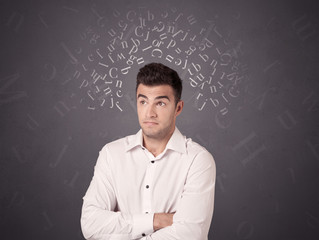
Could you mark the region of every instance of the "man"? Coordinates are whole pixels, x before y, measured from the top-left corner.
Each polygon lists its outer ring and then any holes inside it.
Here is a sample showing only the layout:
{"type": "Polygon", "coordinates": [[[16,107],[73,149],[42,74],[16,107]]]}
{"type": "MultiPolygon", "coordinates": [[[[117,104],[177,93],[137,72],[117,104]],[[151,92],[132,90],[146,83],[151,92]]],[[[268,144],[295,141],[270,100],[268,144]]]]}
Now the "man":
{"type": "Polygon", "coordinates": [[[83,233],[86,239],[117,239],[169,240],[173,239],[190,240],[207,240],[209,230],[213,212],[216,169],[213,157],[207,150],[190,139],[186,139],[175,126],[176,117],[182,112],[184,103],[181,99],[182,83],[176,71],[159,63],[151,63],[141,68],[137,76],[136,90],[138,119],[141,129],[136,135],[128,136],[105,145],[100,152],[95,168],[93,178],[83,200],[81,223],[83,233]]]}

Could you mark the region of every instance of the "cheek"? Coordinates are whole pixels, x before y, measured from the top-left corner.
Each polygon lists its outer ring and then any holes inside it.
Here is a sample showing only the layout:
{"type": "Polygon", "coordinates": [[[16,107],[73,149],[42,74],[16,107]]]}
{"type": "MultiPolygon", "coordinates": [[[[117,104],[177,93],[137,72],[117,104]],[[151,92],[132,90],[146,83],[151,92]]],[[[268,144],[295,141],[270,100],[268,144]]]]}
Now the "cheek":
{"type": "Polygon", "coordinates": [[[162,114],[160,114],[163,120],[165,120],[167,122],[171,122],[174,118],[174,112],[168,111],[163,111],[162,114]]]}
{"type": "Polygon", "coordinates": [[[145,106],[141,106],[137,107],[137,110],[138,118],[142,119],[145,118],[147,110],[145,106]]]}

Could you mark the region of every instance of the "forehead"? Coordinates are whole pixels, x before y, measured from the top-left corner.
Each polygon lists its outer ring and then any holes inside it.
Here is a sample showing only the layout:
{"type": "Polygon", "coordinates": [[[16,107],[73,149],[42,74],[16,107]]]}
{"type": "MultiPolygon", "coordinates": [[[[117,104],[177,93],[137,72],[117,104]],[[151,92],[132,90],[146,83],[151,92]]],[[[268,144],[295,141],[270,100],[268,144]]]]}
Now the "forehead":
{"type": "Polygon", "coordinates": [[[138,95],[138,94],[142,94],[150,98],[158,96],[165,96],[172,97],[174,96],[174,92],[172,87],[169,85],[163,85],[151,86],[147,86],[143,84],[140,84],[137,89],[137,97],[138,95]]]}

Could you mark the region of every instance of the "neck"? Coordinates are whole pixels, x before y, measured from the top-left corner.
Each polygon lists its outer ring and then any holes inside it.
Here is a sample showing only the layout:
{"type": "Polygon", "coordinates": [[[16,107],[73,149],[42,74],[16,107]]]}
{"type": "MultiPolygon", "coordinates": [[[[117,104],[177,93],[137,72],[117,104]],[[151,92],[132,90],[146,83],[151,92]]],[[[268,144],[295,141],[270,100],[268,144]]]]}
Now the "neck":
{"type": "Polygon", "coordinates": [[[148,137],[143,134],[143,144],[148,150],[150,152],[156,157],[157,156],[164,151],[165,148],[168,142],[174,131],[173,132],[169,134],[166,138],[161,139],[151,138],[148,137]]]}

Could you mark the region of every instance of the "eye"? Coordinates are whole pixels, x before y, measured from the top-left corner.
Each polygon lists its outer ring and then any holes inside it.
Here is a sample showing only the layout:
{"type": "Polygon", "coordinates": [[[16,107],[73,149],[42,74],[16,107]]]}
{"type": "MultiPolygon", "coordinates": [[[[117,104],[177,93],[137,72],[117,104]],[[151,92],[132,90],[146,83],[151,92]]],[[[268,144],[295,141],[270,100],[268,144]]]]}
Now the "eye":
{"type": "Polygon", "coordinates": [[[146,101],[145,100],[141,100],[140,103],[141,105],[145,105],[146,103],[146,101]]]}
{"type": "Polygon", "coordinates": [[[158,102],[157,105],[162,106],[164,106],[167,105],[163,102],[158,102]]]}

